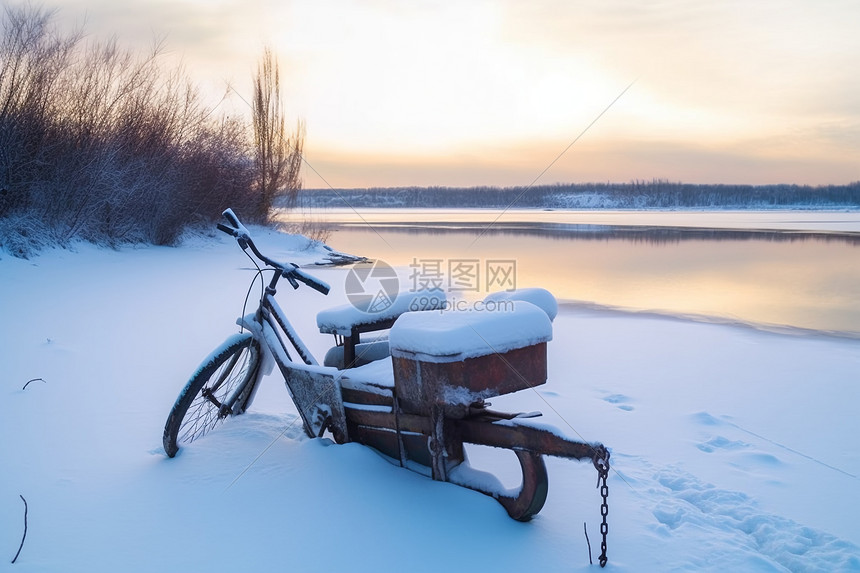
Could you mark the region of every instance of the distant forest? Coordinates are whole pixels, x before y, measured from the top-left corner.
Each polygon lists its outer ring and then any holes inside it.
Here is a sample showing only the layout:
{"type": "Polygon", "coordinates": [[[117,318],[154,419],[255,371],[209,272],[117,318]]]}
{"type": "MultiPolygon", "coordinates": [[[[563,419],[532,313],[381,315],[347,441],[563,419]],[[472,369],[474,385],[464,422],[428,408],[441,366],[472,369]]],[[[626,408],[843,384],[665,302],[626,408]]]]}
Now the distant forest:
{"type": "Polygon", "coordinates": [[[628,183],[593,183],[545,185],[530,187],[476,187],[464,188],[442,187],[415,187],[348,189],[305,189],[300,200],[305,206],[338,208],[512,208],[571,209],[860,209],[860,180],[846,185],[808,186],[786,184],[770,185],[714,185],[678,183],[657,179],[649,181],[634,180],[628,183]]]}

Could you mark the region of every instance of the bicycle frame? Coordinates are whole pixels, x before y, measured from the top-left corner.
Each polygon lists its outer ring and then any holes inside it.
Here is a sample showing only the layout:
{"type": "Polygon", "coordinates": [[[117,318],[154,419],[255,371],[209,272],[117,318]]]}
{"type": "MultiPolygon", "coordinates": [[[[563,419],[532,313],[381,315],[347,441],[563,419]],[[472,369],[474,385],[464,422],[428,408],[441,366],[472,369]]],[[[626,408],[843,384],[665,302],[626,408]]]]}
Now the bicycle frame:
{"type": "MultiPolygon", "coordinates": [[[[302,419],[305,431],[309,437],[321,437],[326,430],[330,430],[338,442],[346,441],[347,432],[340,389],[334,376],[321,368],[288,319],[275,298],[278,282],[285,275],[277,269],[266,288],[258,308],[254,314],[242,318],[238,321],[260,344],[261,349],[278,367],[302,419]],[[302,363],[295,361],[289,352],[287,341],[302,363]]],[[[263,366],[257,374],[252,391],[251,400],[259,385],[260,378],[271,371],[271,367],[263,366]]]]}
{"type": "MultiPolygon", "coordinates": [[[[254,255],[274,271],[273,277],[265,289],[258,308],[252,317],[241,317],[238,322],[247,329],[258,342],[268,361],[276,363],[284,376],[287,387],[303,421],[304,428],[309,437],[320,437],[328,428],[339,443],[347,440],[346,423],[340,389],[334,376],[320,368],[274,298],[280,278],[286,278],[293,288],[299,288],[299,281],[324,294],[328,294],[329,286],[300,270],[297,265],[290,263],[285,264],[272,260],[261,253],[251,239],[250,234],[230,208],[222,213],[231,225],[217,224],[218,229],[236,238],[243,251],[250,248],[254,255]],[[281,333],[286,337],[302,362],[293,361],[281,333]]],[[[252,398],[258,387],[260,377],[269,372],[271,368],[261,367],[254,380],[254,386],[251,390],[252,398]]]]}

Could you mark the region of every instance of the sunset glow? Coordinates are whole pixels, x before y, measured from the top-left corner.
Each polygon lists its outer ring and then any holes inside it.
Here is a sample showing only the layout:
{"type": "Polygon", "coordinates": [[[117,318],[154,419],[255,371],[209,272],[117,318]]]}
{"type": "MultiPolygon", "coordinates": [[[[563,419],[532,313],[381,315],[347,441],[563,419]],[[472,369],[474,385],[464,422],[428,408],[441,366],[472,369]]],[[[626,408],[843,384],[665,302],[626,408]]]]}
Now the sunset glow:
{"type": "Polygon", "coordinates": [[[850,1],[676,2],[518,2],[499,0],[460,2],[257,1],[67,0],[58,5],[61,22],[84,24],[91,37],[117,36],[124,45],[147,46],[155,35],[165,36],[169,49],[215,101],[229,81],[237,91],[226,105],[243,114],[253,69],[265,44],[279,54],[291,116],[307,122],[306,158],[323,179],[306,169],[305,186],[476,185],[527,185],[606,109],[605,113],[541,179],[542,183],[664,178],[682,182],[840,184],[860,179],[860,74],[859,3],[850,1]],[[633,86],[606,111],[607,106],[632,82],[633,86]]]}

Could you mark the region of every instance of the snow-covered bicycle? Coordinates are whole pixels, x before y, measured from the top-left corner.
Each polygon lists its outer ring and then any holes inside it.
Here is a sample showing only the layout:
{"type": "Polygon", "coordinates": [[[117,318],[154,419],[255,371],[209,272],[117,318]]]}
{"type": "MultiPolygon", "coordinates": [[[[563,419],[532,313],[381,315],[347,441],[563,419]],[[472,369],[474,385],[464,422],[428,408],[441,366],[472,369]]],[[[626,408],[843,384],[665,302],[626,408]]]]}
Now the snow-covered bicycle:
{"type": "MultiPolygon", "coordinates": [[[[243,250],[249,250],[273,273],[255,312],[238,320],[244,331],[228,338],[203,361],[180,393],[170,413],[164,429],[163,444],[168,457],[175,457],[181,445],[190,443],[206,434],[228,416],[242,414],[251,403],[262,376],[271,371],[273,359],[282,369],[294,363],[285,343],[285,337],[304,364],[315,365],[316,361],[299,337],[275,299],[279,280],[286,279],[294,289],[301,282],[323,294],[328,294],[330,288],[326,283],[307,274],[292,263],[283,263],[270,259],[259,251],[247,230],[232,210],[228,209],[223,213],[230,225],[219,223],[218,229],[235,237],[243,250]]],[[[320,436],[330,428],[338,441],[343,441],[345,424],[339,390],[332,379],[317,383],[290,378],[287,383],[295,402],[306,407],[298,409],[308,436],[320,436]]]]}
{"type": "Polygon", "coordinates": [[[275,299],[279,280],[286,279],[294,289],[304,284],[326,295],[330,287],[292,264],[275,261],[261,253],[238,218],[230,209],[223,213],[229,223],[217,227],[236,238],[242,250],[251,252],[273,274],[254,313],[238,319],[244,331],[229,338],[205,359],[182,390],[167,419],[163,436],[164,450],[173,458],[181,447],[201,437],[227,417],[243,413],[251,403],[261,378],[278,365],[309,438],[321,437],[328,431],[336,443],[357,442],[371,447],[403,467],[493,496],[515,520],[526,521],[542,509],[549,487],[544,455],[591,461],[597,470],[601,496],[601,566],[606,564],[609,452],[602,444],[571,440],[558,430],[535,420],[541,413],[508,413],[491,410],[486,399],[545,384],[547,376],[547,347],[557,306],[551,294],[541,288],[491,294],[485,301],[505,312],[445,311],[446,299],[441,292],[398,293],[390,304],[372,312],[362,311],[363,305],[349,304],[321,311],[316,318],[320,331],[336,337],[321,366],[304,344],[275,299]],[[505,489],[493,475],[470,467],[464,444],[489,446],[513,451],[523,472],[519,488],[505,489]],[[369,332],[377,334],[372,340],[361,340],[369,332]]]}

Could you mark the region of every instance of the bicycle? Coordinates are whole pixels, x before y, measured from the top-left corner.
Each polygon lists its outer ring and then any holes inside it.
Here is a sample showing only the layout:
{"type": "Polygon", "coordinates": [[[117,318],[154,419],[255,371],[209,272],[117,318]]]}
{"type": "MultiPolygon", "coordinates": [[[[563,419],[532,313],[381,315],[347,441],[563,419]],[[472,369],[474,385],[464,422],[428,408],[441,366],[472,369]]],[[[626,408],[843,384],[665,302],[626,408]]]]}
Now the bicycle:
{"type": "MultiPolygon", "coordinates": [[[[295,290],[300,282],[325,295],[331,289],[326,283],[305,273],[293,263],[282,263],[269,258],[259,251],[246,228],[230,208],[222,213],[232,226],[218,223],[218,229],[236,238],[243,251],[250,250],[273,274],[255,312],[238,320],[245,331],[231,336],[208,356],[193,374],[179,395],[168,417],[163,434],[163,445],[168,457],[175,457],[181,444],[190,443],[206,434],[227,417],[244,413],[253,400],[261,378],[271,370],[264,362],[264,345],[277,364],[285,366],[293,362],[283,337],[288,340],[297,355],[307,365],[317,365],[316,361],[295,331],[274,297],[280,280],[285,278],[295,290]]],[[[310,387],[297,379],[290,389],[297,404],[305,404],[298,409],[305,431],[311,437],[320,437],[329,427],[339,440],[345,425],[339,393],[334,383],[310,387]]]]}
{"type": "Polygon", "coordinates": [[[320,312],[316,320],[321,332],[335,335],[335,344],[320,366],[298,335],[275,299],[279,280],[286,279],[295,290],[302,283],[325,295],[331,287],[293,264],[277,262],[261,253],[236,215],[228,208],[223,214],[229,224],[218,223],[218,229],[234,237],[246,255],[248,250],[273,273],[254,312],[237,320],[244,330],[228,338],[203,361],[180,393],[166,421],[162,442],[167,456],[174,457],[180,448],[203,436],[229,416],[241,415],[252,402],[261,378],[278,365],[309,438],[320,438],[328,431],[336,443],[357,442],[371,447],[395,462],[440,481],[449,481],[495,498],[515,520],[526,521],[542,509],[548,493],[548,479],[543,455],[591,461],[597,470],[601,496],[601,567],[606,564],[609,452],[602,444],[573,441],[554,429],[531,421],[541,413],[507,413],[490,410],[486,399],[546,383],[546,343],[551,337],[551,318],[537,299],[551,294],[538,288],[511,294],[513,309],[508,315],[430,311],[444,309],[444,298],[404,296],[380,313],[361,313],[349,304],[320,312]],[[469,466],[463,443],[505,448],[515,453],[522,469],[522,484],[516,492],[495,488],[469,466]],[[389,330],[390,336],[362,342],[361,334],[389,330]],[[299,360],[293,360],[288,344],[299,360]]]}

